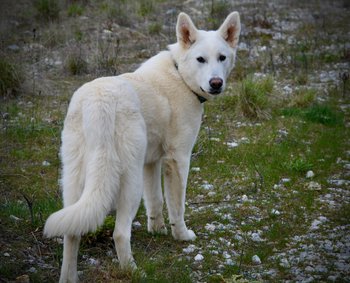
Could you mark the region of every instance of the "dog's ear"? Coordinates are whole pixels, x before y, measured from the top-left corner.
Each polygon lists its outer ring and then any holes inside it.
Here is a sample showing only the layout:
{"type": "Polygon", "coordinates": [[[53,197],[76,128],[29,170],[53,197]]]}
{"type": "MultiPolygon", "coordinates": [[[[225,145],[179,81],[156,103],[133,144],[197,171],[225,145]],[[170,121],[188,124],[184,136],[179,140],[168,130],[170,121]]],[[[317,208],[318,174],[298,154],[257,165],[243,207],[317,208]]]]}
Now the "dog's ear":
{"type": "Polygon", "coordinates": [[[220,27],[218,31],[228,44],[233,48],[237,46],[239,38],[241,28],[240,21],[240,17],[238,12],[231,12],[227,17],[224,22],[220,27]]]}
{"type": "Polygon", "coordinates": [[[188,48],[195,42],[197,33],[197,29],[190,18],[186,13],[181,12],[178,17],[177,23],[176,30],[177,39],[180,45],[185,48],[188,48]]]}

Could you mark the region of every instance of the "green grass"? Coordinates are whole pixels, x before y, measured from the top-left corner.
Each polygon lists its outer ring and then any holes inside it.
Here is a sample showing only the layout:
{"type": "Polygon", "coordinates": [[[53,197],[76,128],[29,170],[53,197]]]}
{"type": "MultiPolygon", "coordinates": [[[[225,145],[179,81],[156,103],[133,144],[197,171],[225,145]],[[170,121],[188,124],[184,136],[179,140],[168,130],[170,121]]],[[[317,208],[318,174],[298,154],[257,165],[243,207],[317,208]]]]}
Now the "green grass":
{"type": "Polygon", "coordinates": [[[267,109],[269,104],[269,95],[271,95],[273,90],[273,80],[270,76],[262,79],[258,79],[254,80],[252,76],[248,76],[247,78],[243,80],[239,93],[240,108],[244,116],[250,118],[260,119],[265,118],[269,116],[267,109]]]}
{"type": "Polygon", "coordinates": [[[20,89],[23,79],[23,75],[21,67],[22,66],[15,63],[16,62],[11,62],[7,59],[1,55],[0,62],[0,98],[18,93],[19,89],[20,89]]]}
{"type": "MultiPolygon", "coordinates": [[[[301,24],[297,30],[286,31],[286,35],[296,39],[296,44],[287,45],[285,39],[273,45],[272,35],[258,32],[255,28],[277,28],[267,12],[261,11],[262,17],[241,13],[242,20],[248,32],[242,34],[241,41],[247,44],[249,50],[239,50],[236,66],[230,79],[226,95],[205,104],[205,112],[198,140],[193,151],[191,167],[199,167],[201,171],[190,171],[187,194],[186,223],[199,237],[191,243],[174,241],[170,235],[150,235],[147,231],[147,219],[143,205],[135,218],[143,226],[132,231],[132,249],[140,271],[133,274],[129,271],[121,271],[114,261],[116,254],[112,238],[115,216],[108,216],[103,226],[83,237],[78,259],[82,282],[240,282],[258,282],[253,273],[271,269],[277,270],[276,279],[263,276],[263,280],[281,282],[291,278],[287,268],[283,268],[272,256],[290,249],[291,238],[308,233],[311,222],[321,213],[328,218],[330,227],[348,224],[350,207],[346,202],[338,209],[328,209],[317,200],[328,192],[328,178],[335,176],[345,178],[343,165],[337,159],[347,160],[349,129],[347,125],[350,113],[340,111],[340,104],[349,104],[349,86],[347,77],[335,84],[314,85],[317,75],[346,60],[349,52],[346,48],[338,53],[323,47],[335,44],[329,34],[341,34],[346,25],[337,24],[338,18],[324,18],[301,24]],[[254,57],[255,46],[266,46],[269,51],[254,57]],[[262,266],[252,265],[252,255],[258,255],[262,261],[262,266]],[[294,89],[289,98],[281,89],[288,84],[294,89]],[[321,185],[319,190],[309,190],[307,184],[312,181],[321,185]],[[196,245],[196,250],[188,255],[182,250],[191,244],[196,245]],[[91,267],[86,260],[91,257],[100,261],[100,265],[91,267]],[[232,265],[225,264],[224,252],[231,253],[232,265]],[[259,72],[275,76],[253,78],[252,74],[259,72]],[[262,242],[253,241],[251,234],[259,232],[262,242]],[[206,190],[201,187],[206,182],[213,185],[214,190],[206,190]],[[204,257],[203,262],[195,262],[194,258],[200,252],[204,257]],[[311,179],[306,178],[307,170],[312,170],[316,175],[311,179]],[[206,224],[215,225],[216,231],[206,230],[206,224]],[[228,147],[231,142],[238,142],[238,147],[228,147]],[[323,20],[328,24],[320,28],[323,20]]],[[[161,0],[129,1],[122,0],[97,3],[78,1],[66,6],[62,14],[59,1],[38,0],[32,5],[40,18],[53,23],[39,27],[36,39],[26,33],[26,42],[41,44],[45,47],[35,54],[35,64],[26,58],[27,53],[21,53],[19,59],[28,68],[37,70],[39,78],[59,95],[47,95],[45,88],[39,96],[22,88],[21,69],[5,54],[0,61],[1,94],[0,115],[0,191],[2,198],[0,209],[2,252],[9,252],[16,262],[0,257],[0,275],[6,281],[14,281],[31,267],[27,254],[52,266],[48,269],[36,266],[38,272],[30,275],[31,282],[57,282],[62,258],[62,245],[41,236],[44,222],[49,215],[63,206],[58,182],[60,175],[59,149],[62,126],[69,99],[65,95],[87,78],[118,73],[139,63],[140,50],[151,48],[152,52],[160,46],[165,46],[174,34],[167,29],[173,22],[172,15],[164,19],[158,15],[169,10],[169,2],[161,0]],[[62,54],[68,75],[48,69],[43,72],[41,63],[48,53],[62,54]],[[82,52],[69,50],[69,39],[78,42],[82,50],[94,50],[88,67],[82,52]],[[111,30],[114,34],[106,40],[99,37],[103,29],[111,30]],[[79,21],[79,15],[88,16],[95,25],[79,21]],[[144,39],[146,33],[154,35],[155,39],[144,39]]],[[[207,20],[197,15],[199,28],[218,27],[231,5],[228,1],[210,1],[201,5],[201,12],[210,16],[207,20]]],[[[241,6],[248,11],[254,5],[244,2],[241,6]]],[[[346,40],[343,36],[336,42],[345,46],[346,40]]],[[[32,30],[27,25],[25,31],[32,30]]]]}
{"type": "Polygon", "coordinates": [[[37,12],[37,15],[38,19],[46,21],[54,21],[58,20],[60,11],[59,1],[53,0],[35,0],[34,2],[34,6],[37,12]]]}

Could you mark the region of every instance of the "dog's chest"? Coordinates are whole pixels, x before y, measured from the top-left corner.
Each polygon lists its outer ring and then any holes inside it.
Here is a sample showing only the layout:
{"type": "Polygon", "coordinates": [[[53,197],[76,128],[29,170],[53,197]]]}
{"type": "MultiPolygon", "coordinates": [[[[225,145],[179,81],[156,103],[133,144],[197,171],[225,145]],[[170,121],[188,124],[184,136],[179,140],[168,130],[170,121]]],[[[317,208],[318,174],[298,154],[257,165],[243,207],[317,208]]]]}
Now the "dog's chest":
{"type": "Polygon", "coordinates": [[[154,162],[168,155],[174,151],[181,152],[187,154],[191,152],[197,138],[201,123],[202,113],[202,107],[191,111],[171,111],[169,115],[161,117],[164,119],[158,119],[161,118],[152,116],[152,118],[145,118],[147,130],[147,149],[145,161],[146,164],[154,162]]]}

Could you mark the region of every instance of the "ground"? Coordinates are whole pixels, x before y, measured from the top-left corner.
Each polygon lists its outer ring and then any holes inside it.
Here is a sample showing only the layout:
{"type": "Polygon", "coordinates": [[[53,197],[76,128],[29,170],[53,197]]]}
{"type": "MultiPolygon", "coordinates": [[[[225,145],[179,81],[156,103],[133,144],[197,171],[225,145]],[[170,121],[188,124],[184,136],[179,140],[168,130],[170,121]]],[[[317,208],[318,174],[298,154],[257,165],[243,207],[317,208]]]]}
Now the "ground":
{"type": "Polygon", "coordinates": [[[242,30],[236,64],[224,96],[206,104],[201,131],[193,152],[187,193],[186,212],[187,225],[199,236],[194,242],[176,242],[169,235],[148,235],[145,210],[142,204],[133,225],[132,248],[139,270],[133,274],[119,270],[112,237],[114,214],[108,216],[103,226],[95,232],[84,236],[79,255],[79,277],[84,282],[350,282],[350,90],[349,86],[350,50],[350,7],[347,1],[185,1],[143,0],[137,1],[107,0],[101,1],[5,0],[0,3],[1,18],[0,97],[0,274],[0,282],[57,282],[62,258],[62,239],[45,239],[42,234],[45,219],[62,206],[59,183],[60,171],[59,148],[63,121],[71,95],[81,84],[99,76],[114,75],[135,70],[139,64],[175,41],[176,16],[181,11],[187,12],[200,29],[217,28],[230,11],[240,11],[242,30]]]}

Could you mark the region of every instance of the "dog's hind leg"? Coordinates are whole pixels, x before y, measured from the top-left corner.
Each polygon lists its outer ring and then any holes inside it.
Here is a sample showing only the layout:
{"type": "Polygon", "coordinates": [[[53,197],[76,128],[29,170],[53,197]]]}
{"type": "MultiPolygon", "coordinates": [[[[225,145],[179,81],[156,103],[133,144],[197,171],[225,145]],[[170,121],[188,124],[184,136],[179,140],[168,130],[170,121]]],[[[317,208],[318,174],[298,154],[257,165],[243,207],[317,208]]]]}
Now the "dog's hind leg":
{"type": "MultiPolygon", "coordinates": [[[[64,130],[62,136],[62,143],[61,154],[63,166],[62,175],[63,198],[65,207],[74,204],[80,197],[83,190],[85,176],[84,161],[85,143],[82,132],[76,129],[70,129],[70,125],[67,125],[64,130]]],[[[78,282],[77,267],[77,260],[80,241],[81,237],[79,236],[74,236],[64,235],[64,245],[62,266],[61,268],[60,283],[73,283],[78,282]]]]}
{"type": "Polygon", "coordinates": [[[63,260],[61,270],[61,274],[60,278],[59,283],[73,283],[78,282],[77,267],[77,258],[79,247],[81,237],[79,236],[73,236],[65,235],[64,238],[64,245],[63,260]]]}
{"type": "Polygon", "coordinates": [[[122,175],[120,192],[118,196],[117,205],[117,214],[115,228],[113,236],[120,265],[122,269],[133,268],[131,269],[137,268],[132,255],[130,242],[132,222],[137,212],[142,196],[142,190],[143,186],[142,173],[143,168],[142,161],[139,160],[137,164],[128,168],[126,173],[122,175]]]}
{"type": "Polygon", "coordinates": [[[125,120],[120,116],[118,126],[116,133],[119,138],[117,140],[117,148],[124,166],[120,181],[120,188],[116,202],[117,214],[115,227],[113,235],[117,253],[121,268],[125,269],[130,268],[134,269],[136,266],[132,255],[130,242],[132,222],[138,210],[142,196],[143,190],[143,171],[144,161],[147,144],[147,140],[146,127],[143,119],[139,113],[134,113],[132,116],[128,115],[125,120]]]}
{"type": "Polygon", "coordinates": [[[163,206],[164,202],[163,197],[161,183],[161,162],[159,161],[154,163],[145,165],[144,170],[144,197],[148,218],[148,231],[151,233],[156,233],[167,234],[167,230],[164,223],[163,210],[163,206]]]}

